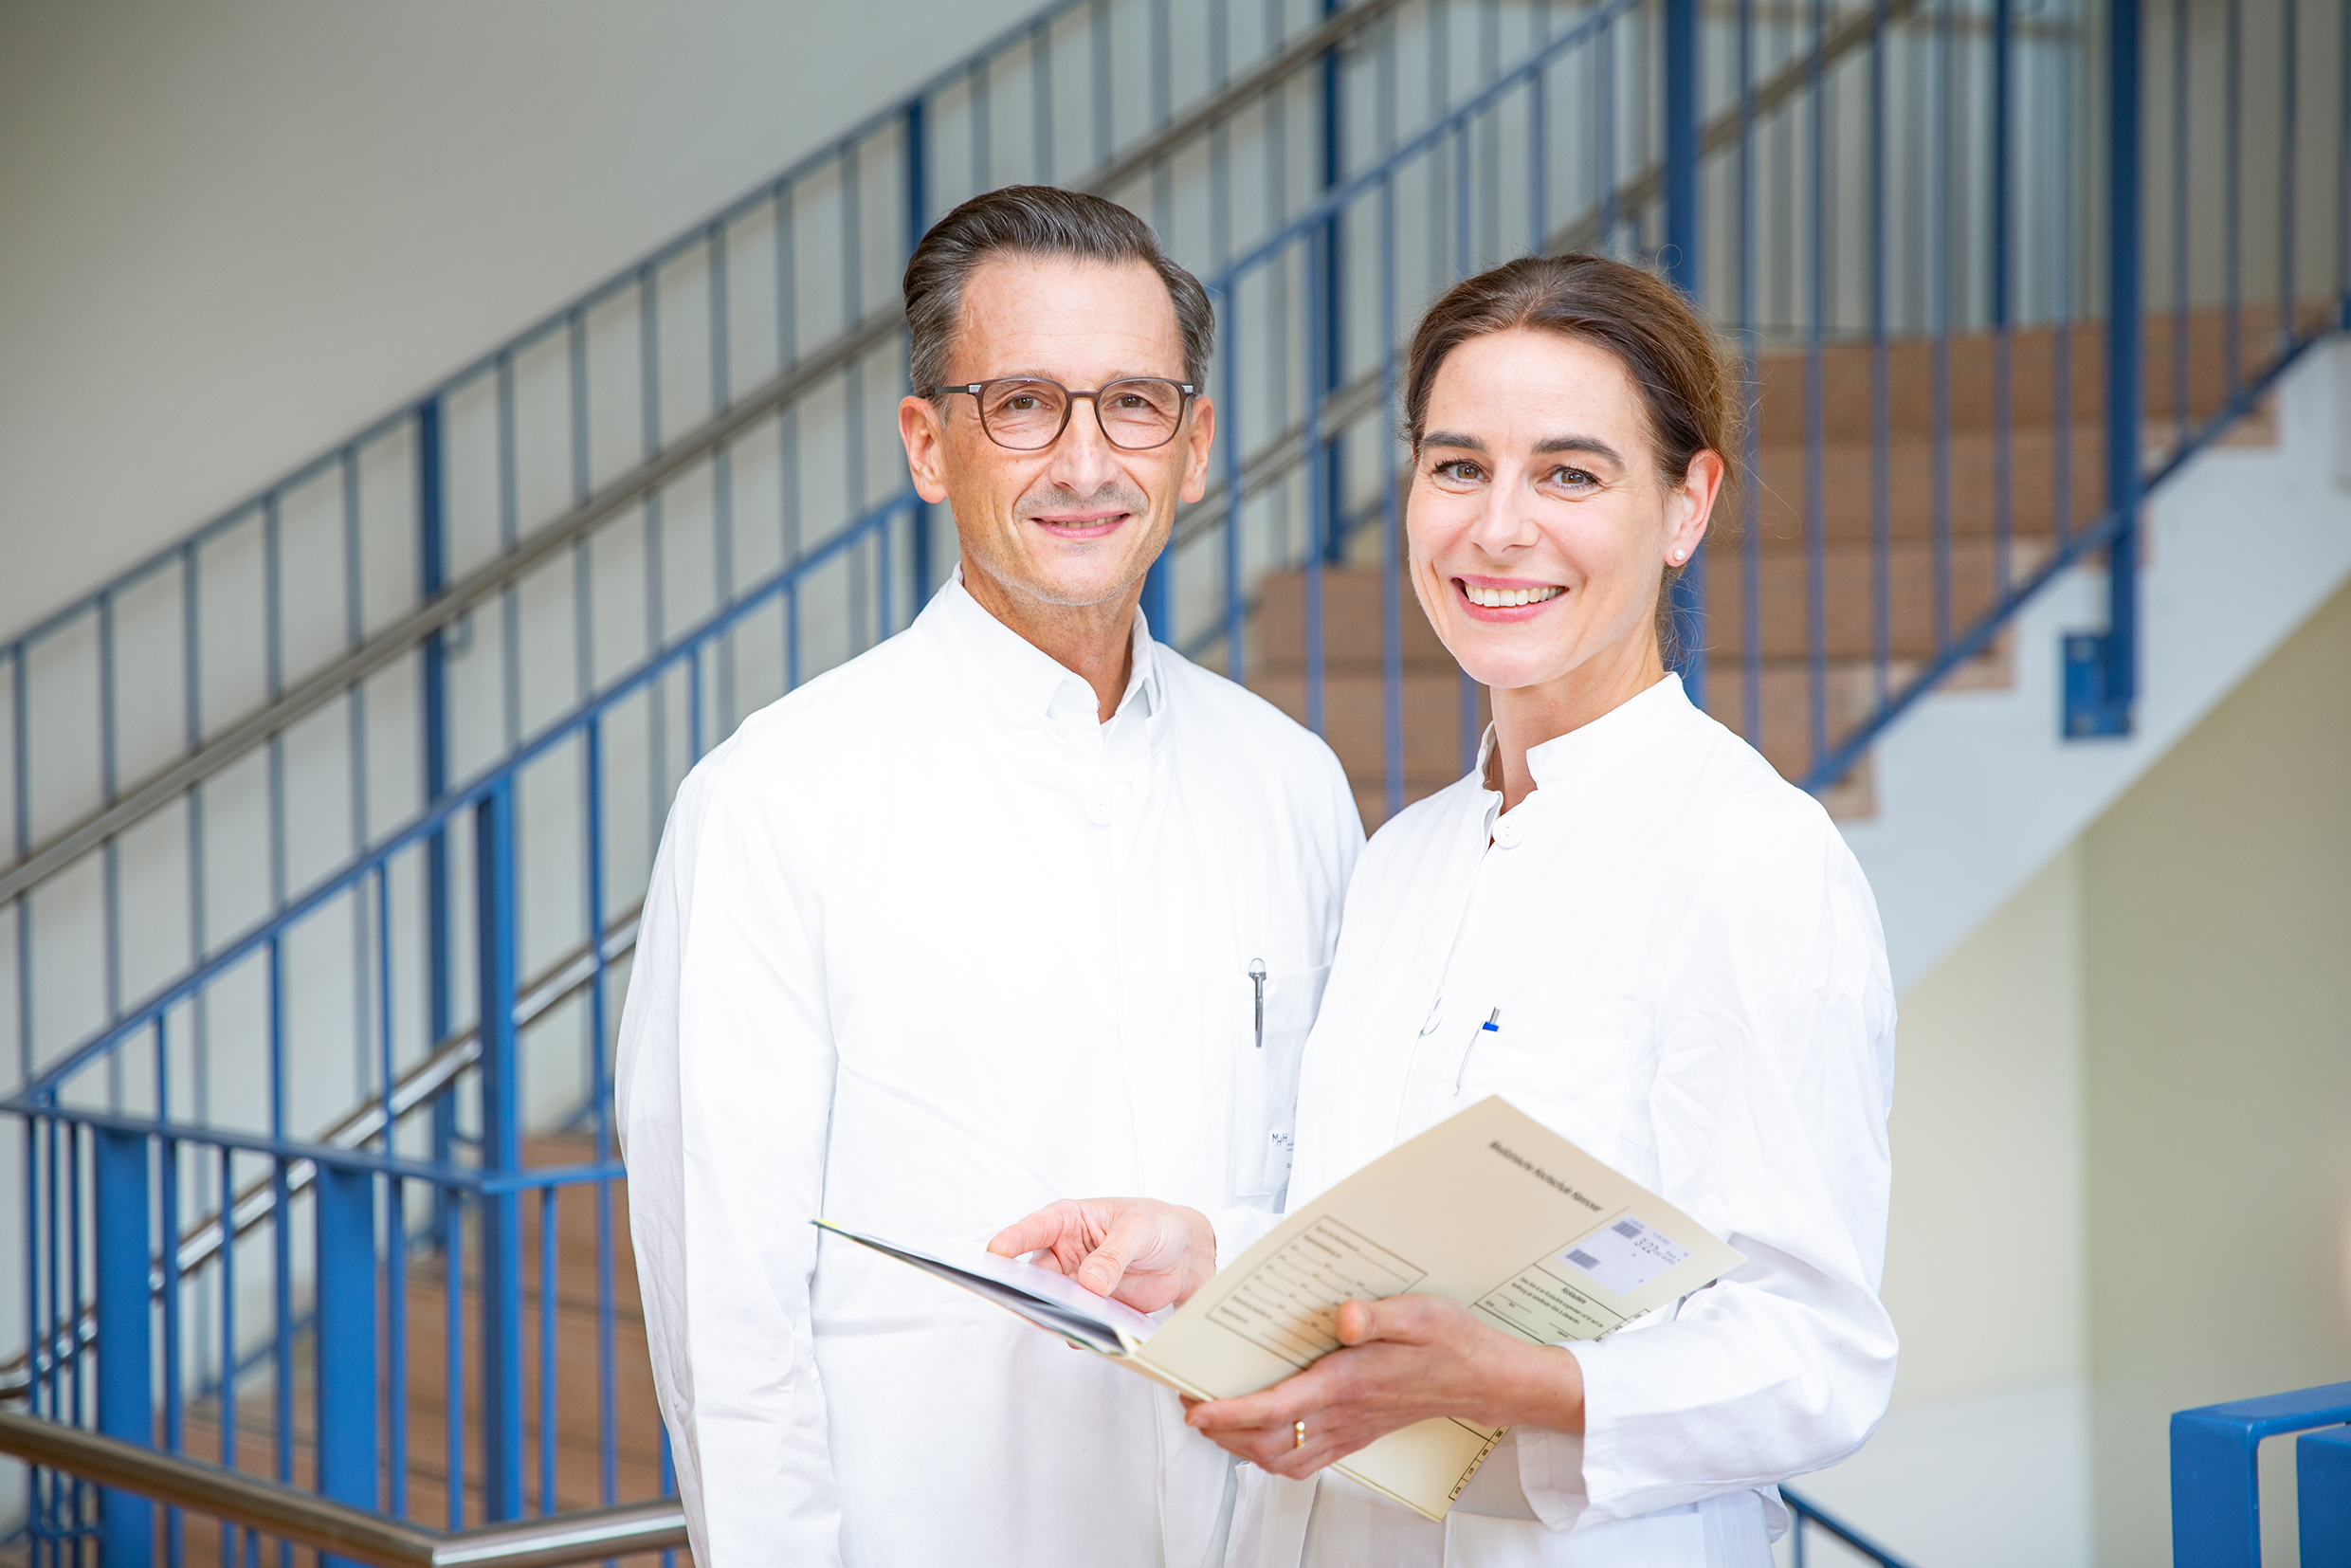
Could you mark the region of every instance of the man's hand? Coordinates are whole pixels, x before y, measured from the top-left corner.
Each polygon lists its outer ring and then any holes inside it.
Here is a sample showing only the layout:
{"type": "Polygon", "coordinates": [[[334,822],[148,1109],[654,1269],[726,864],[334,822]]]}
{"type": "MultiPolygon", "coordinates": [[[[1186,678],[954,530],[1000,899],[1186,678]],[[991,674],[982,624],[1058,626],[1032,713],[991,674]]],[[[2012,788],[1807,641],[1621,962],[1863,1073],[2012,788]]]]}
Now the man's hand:
{"type": "Polygon", "coordinates": [[[1460,1417],[1491,1427],[1531,1425],[1578,1432],[1583,1430],[1583,1387],[1579,1362],[1564,1348],[1531,1344],[1481,1323],[1460,1304],[1440,1296],[1405,1295],[1376,1302],[1345,1302],[1336,1315],[1340,1349],[1325,1356],[1305,1371],[1256,1395],[1207,1402],[1186,1400],[1189,1423],[1228,1450],[1275,1475],[1301,1480],[1394,1431],[1433,1417],[1460,1417]],[[1296,1422],[1305,1422],[1305,1441],[1298,1444],[1296,1422]]]}
{"type": "Polygon", "coordinates": [[[989,1250],[1007,1257],[1040,1251],[1037,1263],[1070,1277],[1092,1291],[1146,1312],[1187,1301],[1216,1270],[1216,1241],[1209,1220],[1198,1211],[1150,1199],[1115,1197],[1057,1201],[999,1232],[989,1244],[989,1250]]]}

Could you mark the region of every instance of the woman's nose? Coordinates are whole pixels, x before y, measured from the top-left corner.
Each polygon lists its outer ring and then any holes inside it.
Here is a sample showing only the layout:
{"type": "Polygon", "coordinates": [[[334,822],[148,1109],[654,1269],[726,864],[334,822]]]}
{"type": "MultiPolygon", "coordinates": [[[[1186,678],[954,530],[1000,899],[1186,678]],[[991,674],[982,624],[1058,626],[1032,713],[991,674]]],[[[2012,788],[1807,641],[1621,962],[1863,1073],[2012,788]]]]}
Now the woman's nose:
{"type": "Polygon", "coordinates": [[[1535,542],[1538,533],[1527,499],[1518,486],[1499,483],[1489,488],[1471,533],[1471,540],[1491,555],[1498,556],[1511,549],[1527,547],[1535,542]]]}

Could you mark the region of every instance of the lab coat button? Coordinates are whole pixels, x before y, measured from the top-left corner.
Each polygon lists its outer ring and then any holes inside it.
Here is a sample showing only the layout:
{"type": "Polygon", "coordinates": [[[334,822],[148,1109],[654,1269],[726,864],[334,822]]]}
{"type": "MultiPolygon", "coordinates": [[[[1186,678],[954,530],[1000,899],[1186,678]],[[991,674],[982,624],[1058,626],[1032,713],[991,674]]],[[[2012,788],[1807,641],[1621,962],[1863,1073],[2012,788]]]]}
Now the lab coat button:
{"type": "Polygon", "coordinates": [[[1107,804],[1102,801],[1095,801],[1088,805],[1086,813],[1089,820],[1099,826],[1108,824],[1111,818],[1111,812],[1107,804]]]}
{"type": "Polygon", "coordinates": [[[1497,822],[1494,831],[1494,841],[1498,847],[1507,848],[1517,847],[1522,837],[1522,830],[1519,824],[1505,817],[1497,822]]]}

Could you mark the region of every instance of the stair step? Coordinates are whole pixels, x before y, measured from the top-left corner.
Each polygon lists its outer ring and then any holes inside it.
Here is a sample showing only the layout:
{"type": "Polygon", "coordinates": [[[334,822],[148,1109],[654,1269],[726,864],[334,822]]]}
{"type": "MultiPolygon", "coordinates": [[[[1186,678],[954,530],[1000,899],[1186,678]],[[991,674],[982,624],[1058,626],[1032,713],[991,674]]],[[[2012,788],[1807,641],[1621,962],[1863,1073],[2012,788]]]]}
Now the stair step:
{"type": "MultiPolygon", "coordinates": [[[[2010,416],[2018,427],[2055,422],[2060,386],[2069,391],[2069,415],[2075,421],[2103,421],[2105,405],[2105,332],[2101,325],[2083,323],[2063,334],[2049,326],[2013,331],[2009,337],[2010,416]],[[2068,356],[2069,374],[2062,380],[2056,373],[2061,353],[2068,356]]],[[[1996,338],[1987,332],[1951,335],[1945,354],[1948,414],[1954,428],[1989,427],[1995,415],[1996,338]]],[[[1870,345],[1846,342],[1823,349],[1823,406],[1826,428],[1864,439],[1870,431],[1875,396],[1870,345]]],[[[1930,337],[1903,337],[1886,346],[1887,410],[1895,431],[1928,431],[1935,420],[1937,347],[1930,337]]],[[[1757,358],[1759,431],[1765,442],[1800,439],[1805,428],[1808,363],[1801,350],[1772,350],[1757,358]]],[[[2208,418],[2227,402],[2228,313],[2215,308],[2188,313],[2188,407],[2197,419],[2208,418]]],[[[2178,415],[2174,318],[2150,318],[2143,332],[2144,398],[2150,435],[2178,415]]],[[[2274,355],[2281,317],[2274,303],[2246,303],[2240,315],[2242,366],[2265,364],[2274,355]]],[[[2313,300],[2297,308],[2303,330],[2316,330],[2326,321],[2327,303],[2313,300]]]]}
{"type": "MultiPolygon", "coordinates": [[[[1894,540],[1886,554],[1887,649],[1895,659],[1927,659],[1941,652],[1936,611],[1939,566],[1947,569],[1948,628],[1953,637],[1965,630],[1996,602],[2000,590],[1995,541],[1979,538],[1954,541],[1944,562],[1924,539],[1894,540]]],[[[1866,545],[1837,541],[1822,550],[1824,654],[1831,659],[1869,660],[1876,650],[1875,554],[1866,545]]],[[[1776,551],[1763,555],[1757,576],[1761,653],[1765,659],[1801,659],[1810,653],[1810,562],[1802,552],[1776,551]]],[[[1736,551],[1708,556],[1704,585],[1704,642],[1716,664],[1735,666],[1746,649],[1746,563],[1736,551]]],[[[2010,586],[2030,575],[2051,552],[2047,537],[2012,539],[2007,572],[2010,586]]]]}

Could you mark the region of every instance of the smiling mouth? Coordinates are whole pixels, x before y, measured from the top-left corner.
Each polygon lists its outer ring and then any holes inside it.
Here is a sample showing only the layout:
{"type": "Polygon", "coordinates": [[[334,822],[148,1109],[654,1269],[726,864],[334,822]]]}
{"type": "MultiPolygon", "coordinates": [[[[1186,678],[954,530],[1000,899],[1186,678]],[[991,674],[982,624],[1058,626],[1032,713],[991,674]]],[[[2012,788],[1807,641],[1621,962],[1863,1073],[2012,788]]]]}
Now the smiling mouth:
{"type": "Polygon", "coordinates": [[[1092,538],[1104,537],[1118,529],[1131,515],[1128,511],[1120,510],[1097,514],[1071,516],[1033,517],[1029,520],[1055,536],[1069,538],[1092,538]]]}
{"type": "Polygon", "coordinates": [[[1502,609],[1521,607],[1546,602],[1567,592],[1563,587],[1556,585],[1522,588],[1487,588],[1455,578],[1456,584],[1470,603],[1482,608],[1502,609]]]}

